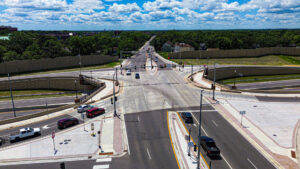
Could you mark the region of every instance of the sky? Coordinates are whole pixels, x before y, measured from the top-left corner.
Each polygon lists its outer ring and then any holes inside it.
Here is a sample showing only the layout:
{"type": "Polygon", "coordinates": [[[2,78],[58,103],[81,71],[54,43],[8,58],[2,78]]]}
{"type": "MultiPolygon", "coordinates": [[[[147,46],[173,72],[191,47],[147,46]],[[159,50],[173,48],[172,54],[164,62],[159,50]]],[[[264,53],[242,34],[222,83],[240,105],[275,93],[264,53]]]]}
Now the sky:
{"type": "Polygon", "coordinates": [[[300,0],[141,0],[137,1],[129,0],[0,0],[0,25],[7,25],[16,27],[20,30],[165,30],[220,29],[270,29],[293,28],[300,28],[300,0]]]}

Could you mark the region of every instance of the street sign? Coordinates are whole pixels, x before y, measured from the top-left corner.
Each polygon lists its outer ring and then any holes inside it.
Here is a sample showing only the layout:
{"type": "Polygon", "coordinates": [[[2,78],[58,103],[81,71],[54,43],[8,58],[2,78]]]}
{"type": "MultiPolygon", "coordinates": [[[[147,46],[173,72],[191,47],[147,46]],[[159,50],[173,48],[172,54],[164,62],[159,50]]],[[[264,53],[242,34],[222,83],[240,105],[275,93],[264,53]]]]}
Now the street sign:
{"type": "Polygon", "coordinates": [[[194,147],[194,143],[193,142],[189,142],[188,145],[188,147],[194,147]]]}
{"type": "Polygon", "coordinates": [[[52,134],[52,139],[56,138],[55,137],[55,131],[53,131],[52,134]]]}
{"type": "Polygon", "coordinates": [[[241,116],[242,115],[246,114],[246,111],[240,111],[241,116]]]}

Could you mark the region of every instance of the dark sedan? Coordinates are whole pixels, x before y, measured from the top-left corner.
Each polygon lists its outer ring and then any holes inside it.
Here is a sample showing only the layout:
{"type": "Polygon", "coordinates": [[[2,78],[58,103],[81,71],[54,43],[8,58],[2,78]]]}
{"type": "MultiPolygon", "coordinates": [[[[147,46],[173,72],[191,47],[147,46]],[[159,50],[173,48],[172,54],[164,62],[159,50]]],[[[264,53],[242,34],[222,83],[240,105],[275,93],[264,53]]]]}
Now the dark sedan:
{"type": "Polygon", "coordinates": [[[220,151],[218,147],[216,146],[215,142],[212,138],[205,136],[201,136],[201,138],[200,143],[202,147],[209,157],[213,157],[220,156],[220,151]]]}
{"type": "Polygon", "coordinates": [[[190,112],[185,112],[181,113],[182,118],[186,121],[184,122],[187,123],[193,124],[193,120],[192,116],[190,112]]]}
{"type": "Polygon", "coordinates": [[[59,129],[65,129],[65,128],[73,126],[79,124],[79,120],[76,118],[66,118],[59,120],[57,123],[59,129]]]}

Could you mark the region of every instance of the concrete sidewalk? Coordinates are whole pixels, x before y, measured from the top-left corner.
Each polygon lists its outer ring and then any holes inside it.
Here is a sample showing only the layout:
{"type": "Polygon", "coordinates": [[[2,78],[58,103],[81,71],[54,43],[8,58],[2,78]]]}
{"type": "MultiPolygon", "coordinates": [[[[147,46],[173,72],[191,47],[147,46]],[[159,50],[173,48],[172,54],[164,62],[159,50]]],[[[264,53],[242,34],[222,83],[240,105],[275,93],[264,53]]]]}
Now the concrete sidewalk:
{"type": "MultiPolygon", "coordinates": [[[[168,118],[168,128],[172,146],[178,166],[183,169],[197,168],[197,152],[194,151],[192,146],[189,148],[190,150],[190,156],[188,156],[188,145],[188,140],[186,140],[186,136],[188,136],[188,133],[182,122],[179,118],[178,113],[174,112],[168,112],[167,116],[168,118]]],[[[200,163],[200,168],[206,169],[210,169],[207,163],[201,154],[200,163]]],[[[191,142],[193,142],[192,139],[191,142]]]]}

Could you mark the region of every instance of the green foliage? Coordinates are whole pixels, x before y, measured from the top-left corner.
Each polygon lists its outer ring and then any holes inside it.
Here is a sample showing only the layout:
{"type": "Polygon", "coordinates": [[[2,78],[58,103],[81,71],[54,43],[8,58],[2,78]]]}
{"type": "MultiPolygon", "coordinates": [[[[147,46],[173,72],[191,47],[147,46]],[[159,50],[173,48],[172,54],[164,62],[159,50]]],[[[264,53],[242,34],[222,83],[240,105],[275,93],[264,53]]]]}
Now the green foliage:
{"type": "MultiPolygon", "coordinates": [[[[82,36],[85,32],[76,32],[77,36],[72,36],[65,40],[59,40],[60,38],[55,37],[52,35],[64,33],[52,31],[50,35],[42,35],[46,32],[38,31],[28,31],[26,32],[16,32],[12,33],[9,40],[4,41],[0,40],[0,57],[1,61],[9,61],[19,59],[31,59],[50,58],[54,58],[64,56],[68,56],[72,55],[75,56],[79,54],[84,55],[88,55],[101,52],[100,53],[108,55],[118,55],[118,52],[122,50],[138,50],[151,36],[143,32],[123,32],[118,35],[115,35],[114,32],[100,32],[92,36],[82,36]]],[[[64,32],[66,34],[69,32],[64,32]]]]}
{"type": "Polygon", "coordinates": [[[181,42],[189,44],[193,46],[196,50],[199,49],[200,43],[205,43],[208,48],[233,49],[250,49],[260,47],[264,47],[289,46],[293,44],[300,45],[300,30],[298,29],[296,30],[221,30],[189,31],[158,31],[154,33],[158,36],[150,43],[155,47],[156,50],[160,51],[163,44],[168,41],[172,42],[174,44],[177,42],[181,42]]]}
{"type": "Polygon", "coordinates": [[[298,60],[291,56],[287,56],[281,55],[279,57],[284,60],[290,63],[291,64],[295,65],[296,64],[300,64],[300,60],[298,60]]]}

